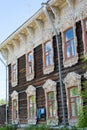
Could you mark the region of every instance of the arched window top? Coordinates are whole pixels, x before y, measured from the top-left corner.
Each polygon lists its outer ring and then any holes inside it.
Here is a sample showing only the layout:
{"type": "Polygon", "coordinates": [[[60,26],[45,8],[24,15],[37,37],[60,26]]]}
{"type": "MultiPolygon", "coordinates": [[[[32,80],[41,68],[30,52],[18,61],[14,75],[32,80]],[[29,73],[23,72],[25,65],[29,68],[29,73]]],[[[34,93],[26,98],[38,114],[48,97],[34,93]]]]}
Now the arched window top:
{"type": "Polygon", "coordinates": [[[18,97],[18,92],[17,91],[13,91],[13,93],[11,95],[12,98],[15,99],[18,97]]]}
{"type": "Polygon", "coordinates": [[[26,91],[26,92],[28,96],[35,95],[36,89],[34,86],[30,85],[30,87],[29,85],[26,91]]]}
{"type": "Polygon", "coordinates": [[[50,79],[48,79],[43,86],[43,90],[44,88],[47,92],[51,91],[54,91],[56,87],[56,82],[50,79]]]}
{"type": "Polygon", "coordinates": [[[71,73],[68,73],[64,80],[65,87],[68,88],[74,86],[81,86],[81,75],[78,74],[74,72],[69,72],[71,73]]]}

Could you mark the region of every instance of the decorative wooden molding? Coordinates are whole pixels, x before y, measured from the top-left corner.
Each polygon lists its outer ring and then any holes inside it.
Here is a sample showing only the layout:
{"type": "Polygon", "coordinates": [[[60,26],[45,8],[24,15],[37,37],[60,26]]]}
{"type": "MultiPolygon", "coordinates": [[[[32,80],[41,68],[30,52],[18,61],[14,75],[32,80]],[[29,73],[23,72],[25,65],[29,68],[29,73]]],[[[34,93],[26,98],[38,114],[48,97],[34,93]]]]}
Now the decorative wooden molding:
{"type": "Polygon", "coordinates": [[[71,7],[73,6],[73,0],[66,0],[70,8],[71,7]]]}
{"type": "Polygon", "coordinates": [[[34,37],[34,28],[32,27],[27,27],[27,30],[29,34],[30,39],[32,40],[34,37]]]}
{"type": "Polygon", "coordinates": [[[29,51],[32,52],[32,73],[31,74],[27,74],[27,56],[29,52],[28,52],[26,54],[26,81],[30,81],[34,79],[34,73],[35,75],[34,68],[34,50],[31,50],[33,51],[29,51]]]}
{"type": "Polygon", "coordinates": [[[4,48],[1,50],[0,51],[5,60],[8,61],[8,49],[6,48],[5,50],[4,48]]]}
{"type": "MultiPolygon", "coordinates": [[[[12,104],[13,105],[13,99],[14,100],[16,100],[17,102],[17,119],[13,120],[12,118],[12,124],[18,124],[19,122],[19,118],[18,107],[18,92],[14,90],[12,94],[11,95],[12,100],[12,104]]],[[[12,105],[12,108],[13,109],[13,106],[12,105]]],[[[12,113],[14,111],[12,110],[12,113]]]]}
{"type": "MultiPolygon", "coordinates": [[[[42,44],[43,52],[43,72],[44,74],[48,74],[54,71],[54,59],[53,61],[54,57],[53,46],[52,47],[52,60],[53,64],[47,67],[46,68],[44,61],[45,63],[44,59],[45,60],[44,50],[45,52],[44,47],[44,43],[42,44]]],[[[51,42],[52,45],[53,40],[52,42],[52,38],[51,40],[47,40],[51,42]]]]}
{"type": "MultiPolygon", "coordinates": [[[[68,93],[68,88],[75,86],[77,86],[80,93],[81,89],[81,75],[75,73],[75,72],[71,72],[67,74],[63,82],[65,85],[66,92],[67,98],[67,105],[68,113],[68,117],[69,125],[75,125],[77,123],[77,119],[74,119],[74,120],[70,118],[70,112],[68,104],[68,98],[69,100],[68,93]]],[[[82,100],[80,96],[80,103],[82,106],[82,100]]]]}
{"type": "Polygon", "coordinates": [[[77,46],[77,42],[76,29],[75,21],[70,21],[72,22],[65,25],[63,30],[62,31],[62,45],[63,59],[63,64],[65,68],[68,67],[70,67],[76,64],[77,62],[78,64],[78,59],[77,46]],[[69,27],[73,27],[74,37],[75,53],[75,56],[71,58],[67,59],[65,57],[65,52],[64,54],[65,47],[64,43],[65,45],[64,38],[64,32],[67,28],[71,28],[69,27]]]}
{"type": "Polygon", "coordinates": [[[26,45],[26,34],[22,33],[21,33],[18,35],[20,40],[20,44],[26,45]]]}
{"type": "MultiPolygon", "coordinates": [[[[75,22],[85,18],[87,17],[87,0],[78,0],[78,1],[74,3],[73,0],[69,0],[65,1],[65,0],[62,2],[61,0],[57,1],[58,0],[52,0],[50,4],[50,2],[48,2],[51,10],[47,10],[49,11],[56,28],[58,32],[59,32],[66,29],[67,27],[72,25],[72,21],[74,20],[75,22]],[[55,18],[52,17],[56,16],[55,17],[55,18]],[[68,4],[65,3],[67,2],[68,4]],[[72,7],[74,8],[71,8],[72,7]]],[[[7,44],[18,37],[21,33],[24,35],[26,35],[27,33],[27,38],[28,39],[24,40],[26,44],[27,43],[31,44],[34,43],[34,47],[35,47],[49,39],[52,38],[53,34],[54,36],[55,34],[53,30],[53,29],[49,23],[46,16],[42,10],[42,9],[37,13],[35,15],[19,29],[14,33],[4,42],[3,46],[1,46],[1,50],[5,49],[7,44]],[[46,26],[39,32],[35,33],[34,34],[36,26],[35,20],[38,21],[37,24],[37,30],[39,30],[42,25],[43,27],[43,23],[44,21],[44,26],[46,22],[46,26]],[[49,29],[50,27],[50,31],[49,29]],[[27,31],[24,31],[25,30],[27,31]]],[[[15,47],[14,51],[14,55],[17,55],[17,59],[18,58],[27,52],[25,52],[25,49],[29,47],[28,44],[27,44],[25,48],[25,46],[21,46],[21,43],[18,43],[18,47],[20,44],[20,49],[15,49],[17,48],[17,44],[13,43],[15,47]]],[[[8,57],[11,56],[8,49],[8,53],[4,55],[5,51],[3,51],[3,54],[9,65],[12,61],[13,57],[8,57]]],[[[24,37],[26,36],[22,36],[24,37]]],[[[68,64],[67,62],[66,64],[68,64]]]]}
{"type": "Polygon", "coordinates": [[[58,19],[59,21],[60,16],[59,12],[59,8],[56,6],[52,6],[50,7],[53,13],[54,13],[55,19],[58,19]]]}
{"type": "Polygon", "coordinates": [[[15,52],[19,47],[20,49],[20,43],[17,39],[13,39],[12,42],[14,46],[15,52]]]}
{"type": "Polygon", "coordinates": [[[18,92],[14,90],[12,94],[11,95],[12,100],[17,99],[18,101],[18,92]]]}
{"type": "Polygon", "coordinates": [[[44,27],[44,22],[42,20],[38,19],[35,20],[35,21],[37,25],[37,26],[39,29],[40,32],[44,27]]]}
{"type": "Polygon", "coordinates": [[[45,92],[46,105],[46,109],[47,117],[46,116],[47,125],[52,125],[53,126],[58,125],[58,117],[57,112],[58,108],[57,110],[57,104],[56,91],[56,82],[51,80],[52,79],[49,79],[44,83],[43,88],[45,92]],[[47,99],[47,93],[50,92],[53,91],[55,96],[55,108],[54,106],[55,110],[55,118],[53,119],[49,119],[48,116],[48,112],[47,99]]]}
{"type": "Polygon", "coordinates": [[[34,124],[35,125],[37,121],[36,114],[36,88],[34,86],[30,85],[30,87],[29,85],[26,91],[27,95],[27,104],[28,118],[28,123],[30,124],[34,124]],[[34,105],[35,111],[34,109],[35,114],[34,112],[34,118],[32,119],[29,118],[29,98],[30,96],[34,96],[34,101],[35,101],[34,105]]]}
{"type": "Polygon", "coordinates": [[[18,68],[17,63],[17,58],[16,57],[14,58],[13,59],[11,66],[11,81],[12,87],[15,87],[18,83],[18,74],[17,76],[18,72],[18,68]],[[13,82],[12,79],[12,67],[15,63],[17,67],[16,76],[16,81],[13,82]]]}

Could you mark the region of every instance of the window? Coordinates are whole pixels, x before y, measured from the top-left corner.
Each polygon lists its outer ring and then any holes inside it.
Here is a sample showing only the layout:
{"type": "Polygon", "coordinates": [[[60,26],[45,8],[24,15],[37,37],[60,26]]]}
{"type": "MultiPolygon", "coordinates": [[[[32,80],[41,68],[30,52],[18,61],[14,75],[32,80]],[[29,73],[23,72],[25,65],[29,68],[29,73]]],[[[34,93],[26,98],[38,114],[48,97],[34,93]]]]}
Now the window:
{"type": "Polygon", "coordinates": [[[17,118],[17,100],[15,100],[17,99],[13,100],[13,120],[16,120],[17,118]]]}
{"type": "Polygon", "coordinates": [[[53,63],[53,53],[52,48],[52,44],[49,40],[49,42],[45,43],[44,49],[45,51],[45,67],[48,67],[52,65],[53,63]]]}
{"type": "Polygon", "coordinates": [[[76,125],[77,124],[78,114],[79,108],[81,108],[82,102],[80,94],[81,90],[81,75],[78,74],[74,72],[69,72],[71,73],[68,73],[64,79],[63,83],[65,84],[66,93],[67,99],[67,105],[68,115],[68,119],[69,125],[76,125]]]}
{"type": "Polygon", "coordinates": [[[16,64],[13,64],[12,67],[12,82],[16,82],[17,78],[17,68],[16,64]]]}
{"type": "Polygon", "coordinates": [[[55,110],[54,106],[55,108],[55,103],[54,92],[49,92],[47,95],[48,102],[47,100],[48,106],[48,117],[51,118],[55,117],[55,110]]]}
{"type": "Polygon", "coordinates": [[[12,94],[11,93],[12,103],[12,124],[18,124],[19,120],[18,109],[18,92],[14,90],[12,94]]]}
{"type": "Polygon", "coordinates": [[[75,56],[75,50],[74,39],[74,35],[73,28],[71,28],[64,33],[65,39],[65,59],[68,59],[75,56]]]}
{"type": "Polygon", "coordinates": [[[29,52],[26,56],[26,80],[29,81],[33,79],[34,77],[34,64],[33,51],[29,52]]]}
{"type": "Polygon", "coordinates": [[[46,104],[45,102],[46,108],[46,113],[47,125],[49,125],[53,126],[54,125],[58,125],[58,114],[57,107],[58,109],[57,105],[57,101],[56,94],[57,94],[56,91],[56,82],[50,79],[49,79],[44,83],[43,88],[45,92],[45,98],[46,104]]]}
{"type": "Polygon", "coordinates": [[[35,116],[34,112],[35,113],[34,109],[35,110],[34,106],[35,106],[34,96],[30,96],[29,99],[29,118],[34,118],[34,114],[35,116]]]}
{"type": "Polygon", "coordinates": [[[11,79],[12,83],[12,87],[15,87],[17,84],[17,61],[11,65],[11,78],[12,80],[11,79]]]}
{"type": "Polygon", "coordinates": [[[68,89],[69,101],[70,113],[70,117],[73,118],[77,117],[78,115],[80,103],[80,99],[78,89],[78,87],[73,87],[68,89]]]}
{"type": "Polygon", "coordinates": [[[29,85],[26,91],[27,97],[27,104],[28,102],[27,106],[27,110],[28,116],[27,114],[28,119],[28,123],[31,124],[36,124],[37,121],[36,116],[36,88],[34,86],[30,85],[30,87],[29,85]]]}
{"type": "Polygon", "coordinates": [[[86,52],[87,50],[87,18],[84,22],[84,26],[85,34],[85,42],[86,46],[85,44],[86,48],[86,52]]]}
{"type": "Polygon", "coordinates": [[[28,52],[27,59],[27,71],[28,75],[31,74],[32,74],[33,70],[32,64],[33,66],[32,62],[33,60],[32,52],[30,52],[29,54],[28,52]]]}

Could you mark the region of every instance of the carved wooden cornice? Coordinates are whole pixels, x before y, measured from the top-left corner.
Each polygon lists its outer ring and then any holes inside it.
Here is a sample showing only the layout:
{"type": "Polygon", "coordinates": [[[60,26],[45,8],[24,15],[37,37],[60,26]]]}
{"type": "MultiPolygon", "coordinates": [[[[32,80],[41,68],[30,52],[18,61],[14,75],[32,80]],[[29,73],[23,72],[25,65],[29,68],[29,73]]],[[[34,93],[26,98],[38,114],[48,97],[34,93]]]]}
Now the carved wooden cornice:
{"type": "MultiPolygon", "coordinates": [[[[4,41],[0,46],[0,50],[2,54],[8,62],[8,64],[12,62],[12,61],[11,57],[8,56],[12,54],[13,50],[14,52],[14,58],[16,54],[19,57],[24,54],[27,53],[25,52],[26,48],[32,48],[29,46],[31,46],[30,44],[34,43],[34,46],[32,47],[35,47],[44,42],[49,38],[53,36],[47,36],[50,35],[55,34],[52,27],[49,22],[42,8],[40,10],[27,21],[17,30],[4,41]],[[48,33],[49,31],[49,27],[51,31],[50,32],[52,33],[48,33]],[[10,45],[10,43],[12,44],[14,45],[10,45]],[[26,47],[25,45],[26,43],[26,47]]],[[[75,23],[76,21],[81,20],[87,17],[87,1],[85,0],[78,0],[75,2],[72,0],[52,0],[48,2],[48,5],[47,10],[48,10],[53,22],[54,22],[55,27],[59,33],[61,30],[61,32],[68,27],[70,27],[71,23],[75,23]]]]}

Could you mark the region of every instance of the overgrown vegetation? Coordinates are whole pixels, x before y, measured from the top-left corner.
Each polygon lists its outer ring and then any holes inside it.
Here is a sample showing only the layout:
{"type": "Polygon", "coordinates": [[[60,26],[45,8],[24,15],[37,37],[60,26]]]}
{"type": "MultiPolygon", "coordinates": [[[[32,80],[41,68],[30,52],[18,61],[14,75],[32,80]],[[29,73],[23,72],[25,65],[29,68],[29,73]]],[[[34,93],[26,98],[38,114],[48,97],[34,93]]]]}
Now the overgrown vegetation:
{"type": "Polygon", "coordinates": [[[14,126],[2,126],[4,127],[0,127],[0,130],[14,130],[18,129],[14,126]]]}
{"type": "Polygon", "coordinates": [[[24,130],[77,130],[77,128],[75,127],[63,126],[65,127],[54,128],[48,127],[44,125],[37,125],[35,126],[31,125],[26,127],[25,126],[24,130]]]}
{"type": "MultiPolygon", "coordinates": [[[[81,96],[83,103],[83,105],[79,113],[78,120],[78,127],[81,128],[87,128],[87,82],[86,80],[83,84],[82,91],[81,92],[81,96]]],[[[84,58],[84,62],[87,64],[87,58],[84,58]]],[[[86,71],[87,69],[87,65],[85,65],[84,67],[86,71]]]]}
{"type": "Polygon", "coordinates": [[[24,128],[24,130],[54,130],[52,128],[48,127],[43,124],[42,125],[38,125],[34,126],[35,125],[29,125],[24,128]]]}
{"type": "Polygon", "coordinates": [[[1,99],[0,101],[0,105],[2,105],[6,104],[6,100],[5,99],[1,99]]]}

